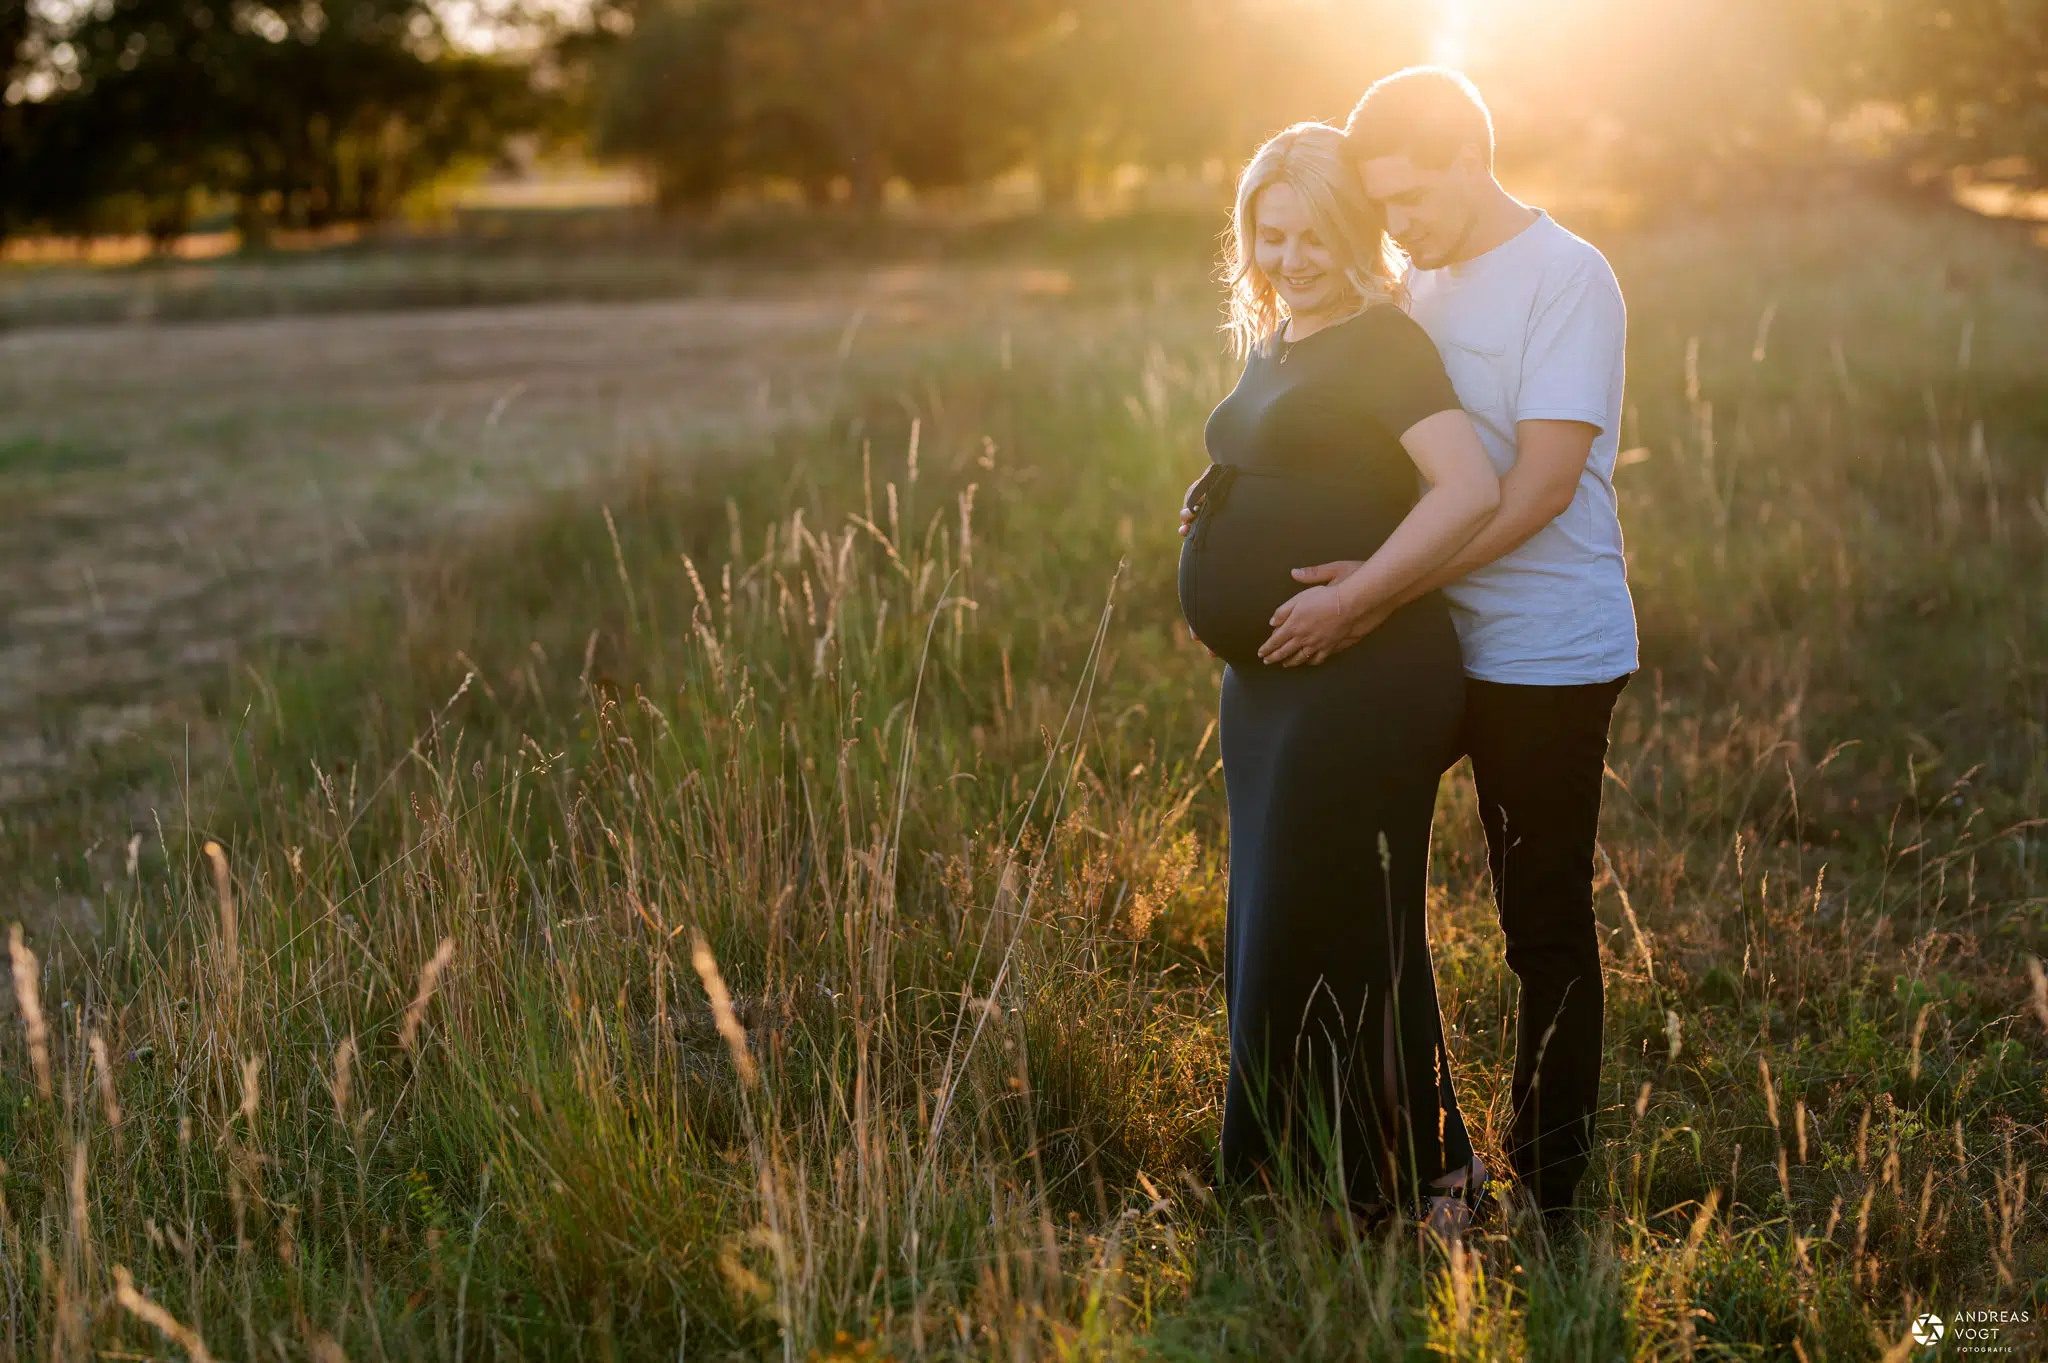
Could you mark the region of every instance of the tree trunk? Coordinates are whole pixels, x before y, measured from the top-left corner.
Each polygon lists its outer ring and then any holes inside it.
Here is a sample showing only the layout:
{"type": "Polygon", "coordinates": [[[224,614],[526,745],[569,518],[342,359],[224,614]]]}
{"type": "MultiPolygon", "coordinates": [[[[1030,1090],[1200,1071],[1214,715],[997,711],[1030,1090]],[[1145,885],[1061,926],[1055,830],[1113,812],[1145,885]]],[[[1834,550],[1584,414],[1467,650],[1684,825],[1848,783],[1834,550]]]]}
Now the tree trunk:
{"type": "Polygon", "coordinates": [[[886,170],[874,156],[854,157],[850,167],[851,198],[854,205],[863,212],[878,212],[883,205],[887,179],[886,170]]]}
{"type": "Polygon", "coordinates": [[[841,138],[853,205],[863,213],[878,212],[883,205],[889,171],[885,158],[880,153],[877,139],[866,127],[846,127],[841,138]]]}
{"type": "Polygon", "coordinates": [[[192,198],[189,193],[178,191],[150,204],[146,225],[152,256],[160,259],[169,257],[175,249],[177,243],[189,230],[192,198]]]}
{"type": "Polygon", "coordinates": [[[246,190],[237,196],[234,220],[240,239],[240,247],[243,252],[259,252],[269,249],[272,240],[273,224],[261,205],[262,193],[258,190],[246,190]]]}
{"type": "Polygon", "coordinates": [[[1044,210],[1052,212],[1063,212],[1073,209],[1078,201],[1081,177],[1078,159],[1071,156],[1054,153],[1043,156],[1038,169],[1044,210]]]}

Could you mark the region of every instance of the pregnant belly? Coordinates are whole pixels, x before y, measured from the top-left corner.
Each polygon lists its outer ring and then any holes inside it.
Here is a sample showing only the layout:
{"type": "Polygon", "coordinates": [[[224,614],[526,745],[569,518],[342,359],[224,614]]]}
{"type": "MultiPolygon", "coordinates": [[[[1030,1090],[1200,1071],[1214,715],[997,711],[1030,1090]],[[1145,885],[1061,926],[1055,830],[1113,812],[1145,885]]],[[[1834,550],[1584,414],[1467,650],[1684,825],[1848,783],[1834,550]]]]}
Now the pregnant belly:
{"type": "Polygon", "coordinates": [[[1183,545],[1179,573],[1180,600],[1185,620],[1197,640],[1234,667],[1260,666],[1256,651],[1271,634],[1270,618],[1280,605],[1304,588],[1291,577],[1292,569],[1335,560],[1368,558],[1400,518],[1372,505],[1359,494],[1299,479],[1240,473],[1218,502],[1213,493],[1183,545]]]}

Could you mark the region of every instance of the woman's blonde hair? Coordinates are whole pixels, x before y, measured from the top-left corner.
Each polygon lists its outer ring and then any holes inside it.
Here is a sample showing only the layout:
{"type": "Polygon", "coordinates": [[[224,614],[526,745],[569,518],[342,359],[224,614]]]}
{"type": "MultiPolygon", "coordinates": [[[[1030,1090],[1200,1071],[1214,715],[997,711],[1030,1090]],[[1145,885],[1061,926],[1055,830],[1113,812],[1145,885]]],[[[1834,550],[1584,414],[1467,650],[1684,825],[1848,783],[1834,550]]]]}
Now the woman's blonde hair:
{"type": "Polygon", "coordinates": [[[1227,330],[1239,355],[1247,354],[1286,317],[1272,282],[1256,264],[1256,207],[1259,194],[1273,184],[1288,184],[1302,197],[1315,232],[1332,254],[1356,299],[1359,312],[1376,303],[1399,301],[1404,260],[1385,230],[1385,215],[1365,194],[1344,154],[1344,134],[1338,129],[1318,121],[1292,124],[1266,142],[1248,162],[1239,179],[1232,223],[1226,241],[1224,280],[1229,289],[1227,330]]]}

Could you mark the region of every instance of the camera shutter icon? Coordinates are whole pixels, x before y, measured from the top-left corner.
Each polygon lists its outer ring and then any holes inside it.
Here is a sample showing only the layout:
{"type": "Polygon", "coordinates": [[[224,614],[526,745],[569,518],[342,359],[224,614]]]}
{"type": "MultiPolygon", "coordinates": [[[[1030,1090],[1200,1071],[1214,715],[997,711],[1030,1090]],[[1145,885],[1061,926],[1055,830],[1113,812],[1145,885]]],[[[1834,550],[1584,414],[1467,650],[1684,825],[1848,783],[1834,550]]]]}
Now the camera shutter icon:
{"type": "Polygon", "coordinates": [[[1916,1317],[1912,1325],[1912,1337],[1918,1345],[1931,1345],[1939,1343],[1944,1337],[1946,1328],[1943,1319],[1935,1313],[1929,1312],[1916,1317]]]}

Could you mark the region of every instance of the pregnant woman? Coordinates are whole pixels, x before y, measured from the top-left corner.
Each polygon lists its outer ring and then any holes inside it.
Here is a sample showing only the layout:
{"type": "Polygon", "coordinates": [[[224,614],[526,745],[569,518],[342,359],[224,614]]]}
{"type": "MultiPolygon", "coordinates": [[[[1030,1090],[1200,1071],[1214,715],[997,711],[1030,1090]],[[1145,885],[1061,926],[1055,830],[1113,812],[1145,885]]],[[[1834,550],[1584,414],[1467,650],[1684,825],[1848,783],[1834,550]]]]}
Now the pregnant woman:
{"type": "Polygon", "coordinates": [[[1246,368],[1206,426],[1211,466],[1190,490],[1182,516],[1181,603],[1191,631],[1224,662],[1220,724],[1231,839],[1225,963],[1230,1062],[1222,1141],[1224,1176],[1239,1183],[1294,1170],[1369,1218],[1431,1197],[1429,1221],[1443,1231],[1461,1228],[1485,1173],[1471,1148],[1446,1072],[1424,912],[1430,827],[1439,774],[1454,760],[1464,684],[1458,641],[1444,604],[1433,594],[1391,612],[1386,605],[1464,544],[1498,505],[1498,480],[1427,336],[1400,308],[1399,257],[1341,155],[1341,133],[1323,124],[1297,124],[1271,139],[1248,164],[1238,187],[1231,250],[1231,327],[1246,368]],[[1362,560],[1341,582],[1302,588],[1294,564],[1362,560]]]}

